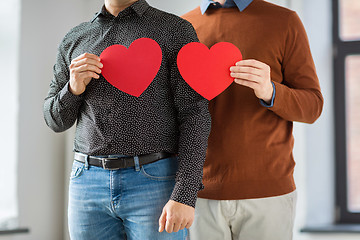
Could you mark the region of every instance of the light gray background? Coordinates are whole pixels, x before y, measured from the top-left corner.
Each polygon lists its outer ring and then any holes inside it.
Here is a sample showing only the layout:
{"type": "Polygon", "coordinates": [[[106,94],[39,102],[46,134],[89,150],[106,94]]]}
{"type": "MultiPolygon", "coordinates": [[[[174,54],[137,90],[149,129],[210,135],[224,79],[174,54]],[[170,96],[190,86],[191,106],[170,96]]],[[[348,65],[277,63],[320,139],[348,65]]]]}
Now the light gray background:
{"type": "MultiPolygon", "coordinates": [[[[0,185],[0,191],[8,191],[18,198],[19,225],[31,228],[29,234],[19,235],[0,236],[0,240],[53,240],[68,239],[66,224],[67,187],[72,155],[73,129],[66,133],[56,134],[47,128],[42,117],[42,106],[52,75],[52,69],[55,59],[57,45],[68,30],[82,21],[88,21],[102,5],[102,0],[0,0],[0,25],[1,81],[2,94],[0,100],[2,111],[0,126],[1,136],[0,141],[2,157],[0,161],[2,168],[0,174],[6,174],[7,183],[0,185]],[[18,191],[11,193],[15,186],[18,191]]],[[[295,240],[352,240],[359,239],[359,234],[348,235],[344,234],[300,234],[299,229],[306,224],[326,224],[332,222],[334,214],[334,142],[333,97],[331,27],[331,0],[289,0],[285,1],[274,1],[285,5],[297,11],[301,17],[307,30],[325,101],[324,112],[314,125],[296,124],[294,135],[295,135],[296,180],[299,193],[299,198],[295,232],[295,240]]],[[[182,14],[196,7],[201,0],[152,0],[148,2],[159,8],[178,14],[182,14]]]]}

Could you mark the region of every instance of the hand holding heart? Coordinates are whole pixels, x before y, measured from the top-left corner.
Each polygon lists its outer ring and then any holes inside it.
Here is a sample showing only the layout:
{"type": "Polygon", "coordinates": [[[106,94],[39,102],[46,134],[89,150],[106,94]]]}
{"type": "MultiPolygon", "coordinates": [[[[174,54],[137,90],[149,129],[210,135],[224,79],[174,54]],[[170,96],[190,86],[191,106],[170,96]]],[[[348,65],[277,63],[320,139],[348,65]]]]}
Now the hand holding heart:
{"type": "MultiPolygon", "coordinates": [[[[231,43],[222,42],[215,44],[210,50],[203,44],[194,42],[186,45],[179,52],[177,61],[180,73],[186,82],[196,91],[204,97],[210,100],[221,93],[234,81],[238,84],[252,88],[256,96],[268,103],[270,102],[274,91],[271,81],[269,66],[257,60],[246,60],[240,61],[242,57],[240,50],[231,43]]],[[[121,45],[113,45],[104,50],[100,57],[95,55],[86,53],[74,59],[70,66],[70,90],[73,94],[78,95],[82,94],[93,77],[98,80],[100,72],[110,84],[122,91],[131,95],[138,97],[142,94],[151,83],[157,74],[160,68],[162,59],[162,52],[160,47],[154,40],[146,38],[141,38],[134,41],[128,49],[121,45]],[[142,66],[142,71],[136,71],[138,66],[142,66]]]]}
{"type": "Polygon", "coordinates": [[[231,73],[231,77],[235,78],[235,83],[252,88],[255,94],[258,98],[263,100],[267,103],[270,103],[272,98],[273,92],[274,90],[271,82],[270,67],[264,63],[256,60],[245,60],[235,63],[237,65],[230,68],[231,73]]]}
{"type": "Polygon", "coordinates": [[[238,61],[242,59],[242,55],[239,49],[233,44],[226,42],[221,42],[214,45],[209,49],[205,44],[194,42],[186,45],[180,50],[177,59],[178,68],[180,73],[186,82],[196,91],[206,99],[211,100],[220,94],[234,82],[234,78],[230,76],[230,72],[229,68],[235,64],[238,61]]]}
{"type": "MultiPolygon", "coordinates": [[[[234,79],[230,76],[230,72],[229,68],[243,58],[240,51],[234,44],[223,42],[216,44],[210,49],[203,44],[197,42],[193,42],[184,46],[179,52],[177,59],[178,68],[180,73],[186,82],[197,92],[208,100],[212,99],[224,91],[227,87],[233,83],[234,79]]],[[[139,97],[144,92],[154,79],[161,66],[162,52],[160,47],[154,40],[147,38],[141,38],[134,41],[128,49],[121,45],[113,45],[104,50],[100,56],[103,65],[102,74],[109,83],[120,90],[133,96],[139,97]],[[138,66],[142,66],[139,72],[138,66]]]]}
{"type": "Polygon", "coordinates": [[[101,72],[103,65],[100,61],[99,57],[95,55],[87,53],[85,53],[72,60],[70,67],[69,65],[70,73],[70,92],[75,95],[80,95],[85,91],[86,87],[90,82],[93,78],[98,79],[101,72]]]}

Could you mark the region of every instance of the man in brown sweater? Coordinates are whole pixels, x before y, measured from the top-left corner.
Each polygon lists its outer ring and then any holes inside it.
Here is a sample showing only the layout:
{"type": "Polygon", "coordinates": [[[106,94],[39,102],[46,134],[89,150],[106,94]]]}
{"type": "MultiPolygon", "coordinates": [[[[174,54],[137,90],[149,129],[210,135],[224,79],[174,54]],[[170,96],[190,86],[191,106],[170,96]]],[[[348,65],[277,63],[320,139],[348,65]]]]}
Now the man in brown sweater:
{"type": "Polygon", "coordinates": [[[295,164],[292,153],[294,141],[292,133],[293,121],[312,123],[321,115],[323,100],[306,33],[300,19],[295,12],[272,4],[262,0],[220,0],[216,2],[209,0],[203,0],[201,6],[182,16],[193,24],[201,42],[210,47],[219,42],[229,42],[234,44],[241,50],[244,60],[231,67],[230,73],[236,80],[228,89],[210,102],[209,107],[212,118],[212,127],[209,139],[203,178],[205,189],[199,192],[196,207],[194,226],[190,229],[191,240],[215,239],[274,240],[292,240],[296,200],[296,194],[293,173],[295,164]]]}

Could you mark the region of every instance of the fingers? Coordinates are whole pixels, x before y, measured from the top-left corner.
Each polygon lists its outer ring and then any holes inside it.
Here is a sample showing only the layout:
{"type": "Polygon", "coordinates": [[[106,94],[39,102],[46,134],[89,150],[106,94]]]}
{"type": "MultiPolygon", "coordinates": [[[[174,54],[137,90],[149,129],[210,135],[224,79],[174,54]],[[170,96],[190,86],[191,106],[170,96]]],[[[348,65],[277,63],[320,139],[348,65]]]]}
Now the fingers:
{"type": "Polygon", "coordinates": [[[186,221],[182,222],[182,224],[180,226],[179,230],[183,230],[185,227],[186,229],[186,227],[188,224],[188,222],[184,222],[186,221]]]}
{"type": "Polygon", "coordinates": [[[72,61],[70,66],[69,67],[71,71],[71,74],[76,74],[88,71],[91,71],[96,73],[99,74],[101,73],[101,69],[104,65],[100,62],[100,58],[95,55],[87,53],[84,53],[78,57],[73,60],[72,61]]]}
{"type": "Polygon", "coordinates": [[[166,211],[163,211],[163,212],[159,219],[159,232],[161,232],[164,230],[169,233],[176,232],[183,229],[187,226],[191,227],[191,223],[188,222],[184,219],[174,216],[169,216],[166,211]]]}
{"type": "Polygon", "coordinates": [[[264,72],[260,69],[254,67],[242,66],[234,66],[230,68],[231,73],[246,73],[254,75],[259,76],[261,77],[263,73],[264,72]]]}
{"type": "Polygon", "coordinates": [[[93,65],[99,68],[102,68],[103,66],[103,65],[100,61],[90,58],[84,58],[82,59],[81,59],[77,61],[73,61],[72,63],[74,67],[78,67],[84,65],[93,65]]]}
{"type": "Polygon", "coordinates": [[[86,58],[88,59],[92,59],[98,61],[100,61],[100,57],[97,56],[93,54],[87,53],[85,53],[72,60],[72,64],[74,61],[74,63],[86,58]]]}
{"type": "Polygon", "coordinates": [[[192,220],[191,222],[187,222],[187,225],[186,223],[185,228],[189,229],[191,226],[193,222],[192,220]]]}
{"type": "Polygon", "coordinates": [[[78,68],[72,69],[70,70],[72,78],[76,79],[79,81],[81,81],[87,78],[94,78],[98,79],[99,77],[98,73],[99,75],[101,72],[101,70],[97,69],[90,70],[93,68],[85,67],[81,67],[83,68],[78,68]]]}
{"type": "Polygon", "coordinates": [[[159,219],[159,232],[161,232],[165,229],[167,233],[177,232],[185,228],[189,228],[194,220],[194,216],[195,210],[193,207],[171,200],[169,200],[167,204],[164,206],[163,211],[159,219]]]}
{"type": "Polygon", "coordinates": [[[93,54],[85,53],[72,60],[70,67],[69,65],[70,75],[70,84],[69,91],[75,95],[79,95],[83,93],[88,85],[92,79],[98,79],[100,78],[99,74],[101,74],[101,69],[104,65],[100,62],[100,58],[93,54]]]}
{"type": "Polygon", "coordinates": [[[171,225],[173,226],[172,232],[178,232],[180,229],[184,229],[185,228],[181,226],[186,224],[184,222],[184,221],[185,220],[179,219],[180,220],[175,222],[171,225]]]}
{"type": "Polygon", "coordinates": [[[233,72],[230,74],[232,78],[244,80],[250,81],[256,83],[260,83],[258,82],[262,81],[262,77],[260,76],[249,73],[233,73],[233,72]]]}
{"type": "Polygon", "coordinates": [[[85,53],[72,60],[70,67],[69,65],[70,75],[70,86],[69,90],[75,95],[79,95],[83,93],[88,85],[92,79],[98,79],[100,78],[99,74],[101,74],[101,69],[104,65],[100,62],[100,58],[93,54],[85,53]]]}
{"type": "Polygon", "coordinates": [[[185,228],[190,228],[190,227],[192,224],[192,219],[191,221],[186,219],[187,218],[177,217],[171,217],[171,216],[166,219],[166,221],[165,228],[166,232],[170,233],[173,232],[179,232],[177,231],[182,230],[185,228]]]}
{"type": "Polygon", "coordinates": [[[270,79],[270,67],[266,64],[256,60],[251,59],[249,60],[243,60],[239,62],[236,63],[236,66],[231,67],[230,70],[231,71],[230,75],[237,80],[243,80],[250,81],[256,83],[262,84],[265,80],[266,81],[270,79]]]}
{"type": "Polygon", "coordinates": [[[171,233],[174,231],[175,223],[174,224],[174,219],[170,217],[168,217],[166,221],[166,225],[165,228],[166,232],[171,233]]]}
{"type": "Polygon", "coordinates": [[[190,228],[190,227],[192,224],[192,222],[189,222],[184,219],[182,220],[176,220],[168,219],[166,222],[165,230],[169,233],[174,232],[178,232],[179,230],[183,230],[185,228],[190,228]]]}
{"type": "Polygon", "coordinates": [[[99,79],[100,77],[99,75],[94,72],[88,71],[86,72],[79,73],[78,77],[82,79],[86,79],[91,80],[91,78],[99,79]]]}
{"type": "Polygon", "coordinates": [[[254,89],[254,90],[258,88],[258,83],[249,81],[247,80],[237,79],[233,80],[235,81],[235,83],[248,87],[254,89]]]}
{"type": "Polygon", "coordinates": [[[243,60],[236,63],[236,66],[249,67],[251,67],[259,69],[265,69],[270,67],[266,64],[257,60],[253,59],[246,59],[248,60],[243,60]]]}
{"type": "Polygon", "coordinates": [[[235,66],[231,67],[230,70],[231,71],[230,76],[234,78],[234,82],[240,85],[248,87],[254,90],[255,95],[260,99],[262,99],[267,102],[271,100],[274,90],[271,81],[271,68],[266,64],[257,60],[250,59],[248,60],[244,60],[237,62],[235,66]]]}
{"type": "Polygon", "coordinates": [[[166,220],[166,211],[163,210],[163,211],[159,219],[159,232],[163,232],[165,228],[166,220]]]}
{"type": "Polygon", "coordinates": [[[74,68],[74,70],[75,72],[80,73],[89,71],[94,72],[99,74],[101,73],[101,69],[98,67],[94,65],[89,64],[85,64],[80,66],[76,68],[74,68]]]}

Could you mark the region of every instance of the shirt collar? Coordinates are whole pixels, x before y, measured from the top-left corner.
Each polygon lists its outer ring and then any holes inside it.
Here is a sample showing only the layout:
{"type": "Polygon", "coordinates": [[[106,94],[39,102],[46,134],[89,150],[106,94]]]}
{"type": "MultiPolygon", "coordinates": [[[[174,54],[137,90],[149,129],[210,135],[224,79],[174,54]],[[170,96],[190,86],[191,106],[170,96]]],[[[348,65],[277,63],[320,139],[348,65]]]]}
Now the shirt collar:
{"type": "MultiPolygon", "coordinates": [[[[149,7],[150,5],[145,1],[147,0],[138,0],[130,6],[127,8],[134,10],[136,14],[140,16],[141,17],[146,11],[149,7]]],[[[105,5],[103,5],[100,11],[95,14],[91,21],[92,22],[101,15],[103,16],[114,17],[113,15],[109,13],[105,7],[105,5]]]]}
{"type": "Polygon", "coordinates": [[[222,6],[217,2],[216,2],[213,0],[203,0],[200,6],[200,7],[202,14],[204,14],[210,6],[211,5],[212,5],[216,8],[220,8],[222,7],[226,8],[233,7],[237,6],[238,8],[241,12],[247,8],[253,0],[226,0],[224,6],[222,6]]]}

